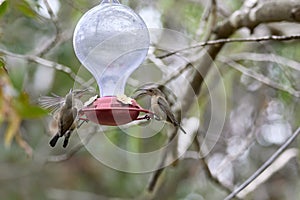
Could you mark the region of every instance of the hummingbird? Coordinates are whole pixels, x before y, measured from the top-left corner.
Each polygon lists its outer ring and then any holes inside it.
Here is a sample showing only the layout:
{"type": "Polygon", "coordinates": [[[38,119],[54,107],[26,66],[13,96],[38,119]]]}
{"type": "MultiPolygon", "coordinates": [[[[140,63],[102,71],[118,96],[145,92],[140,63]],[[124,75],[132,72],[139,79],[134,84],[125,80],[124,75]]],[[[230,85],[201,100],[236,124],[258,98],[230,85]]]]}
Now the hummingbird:
{"type": "Polygon", "coordinates": [[[147,95],[151,96],[151,110],[153,111],[155,119],[159,120],[164,120],[171,123],[172,124],[176,127],[178,127],[182,132],[186,134],[186,132],[182,127],[178,121],[176,119],[172,111],[168,101],[167,101],[165,96],[163,92],[159,89],[155,87],[151,87],[146,89],[144,88],[137,89],[136,92],[138,91],[142,91],[141,92],[133,97],[137,98],[141,96],[147,95]]]}
{"type": "Polygon", "coordinates": [[[48,109],[53,112],[53,117],[54,123],[57,127],[57,132],[52,138],[49,143],[51,147],[55,146],[59,138],[65,136],[63,144],[64,149],[68,144],[71,133],[78,127],[78,112],[83,108],[83,104],[79,98],[88,90],[73,90],[71,89],[68,94],[64,97],[59,96],[52,93],[53,96],[40,96],[39,101],[41,107],[48,109]]]}

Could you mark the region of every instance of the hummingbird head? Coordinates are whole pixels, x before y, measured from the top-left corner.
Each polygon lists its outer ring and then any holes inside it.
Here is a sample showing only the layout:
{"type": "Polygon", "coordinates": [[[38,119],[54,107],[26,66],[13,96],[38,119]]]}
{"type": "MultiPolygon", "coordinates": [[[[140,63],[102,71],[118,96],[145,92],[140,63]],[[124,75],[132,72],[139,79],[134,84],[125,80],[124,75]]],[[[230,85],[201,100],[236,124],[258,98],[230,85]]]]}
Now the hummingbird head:
{"type": "Polygon", "coordinates": [[[154,83],[146,83],[138,88],[138,89],[134,91],[134,95],[132,97],[133,99],[137,99],[138,98],[146,95],[153,96],[157,95],[165,97],[165,93],[160,89],[163,88],[162,85],[161,85],[154,83]]]}
{"type": "Polygon", "coordinates": [[[67,94],[65,98],[66,98],[65,101],[65,106],[68,106],[66,107],[71,108],[73,103],[73,94],[74,96],[73,91],[71,88],[68,94],[67,94]]]}
{"type": "Polygon", "coordinates": [[[152,87],[150,88],[141,88],[135,91],[139,92],[137,96],[138,97],[145,95],[154,96],[158,95],[160,96],[164,96],[164,95],[158,88],[152,87]]]}
{"type": "Polygon", "coordinates": [[[159,95],[160,96],[164,96],[162,92],[157,88],[148,88],[150,89],[146,89],[146,93],[151,96],[155,96],[159,95]]]}

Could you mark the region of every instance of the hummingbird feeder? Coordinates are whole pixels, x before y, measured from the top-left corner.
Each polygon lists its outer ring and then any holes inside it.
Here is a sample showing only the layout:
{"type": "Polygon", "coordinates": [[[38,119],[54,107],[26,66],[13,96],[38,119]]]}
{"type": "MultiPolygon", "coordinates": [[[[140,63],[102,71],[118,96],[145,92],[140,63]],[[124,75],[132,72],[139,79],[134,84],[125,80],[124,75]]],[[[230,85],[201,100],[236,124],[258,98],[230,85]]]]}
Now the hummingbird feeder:
{"type": "Polygon", "coordinates": [[[83,65],[95,78],[100,90],[100,98],[96,99],[92,104],[82,109],[82,112],[87,116],[88,120],[98,124],[114,126],[125,124],[135,120],[144,119],[149,119],[147,114],[143,117],[139,118],[140,113],[151,113],[150,111],[142,108],[135,100],[125,96],[124,92],[126,81],[131,74],[144,60],[147,54],[150,43],[149,32],[142,18],[127,6],[120,4],[118,0],[103,0],[100,4],[88,11],[82,16],[77,25],[74,32],[73,42],[75,53],[78,58],[83,65]]]}

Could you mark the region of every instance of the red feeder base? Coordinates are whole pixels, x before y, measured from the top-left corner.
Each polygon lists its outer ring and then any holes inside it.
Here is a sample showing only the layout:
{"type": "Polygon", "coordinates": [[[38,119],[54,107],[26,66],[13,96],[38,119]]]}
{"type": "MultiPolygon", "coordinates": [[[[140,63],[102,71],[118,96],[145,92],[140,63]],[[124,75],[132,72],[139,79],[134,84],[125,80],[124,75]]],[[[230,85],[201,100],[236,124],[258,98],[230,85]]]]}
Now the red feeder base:
{"type": "MultiPolygon", "coordinates": [[[[96,100],[93,104],[87,107],[82,109],[83,113],[87,116],[88,120],[89,120],[95,123],[103,125],[116,126],[126,124],[135,120],[138,120],[138,115],[139,117],[140,112],[148,113],[152,113],[148,110],[146,110],[141,107],[135,100],[132,100],[132,104],[124,104],[118,101],[116,96],[107,96],[106,97],[102,97],[97,99],[96,100]]],[[[146,116],[145,117],[141,119],[145,119],[150,118],[146,116]]]]}

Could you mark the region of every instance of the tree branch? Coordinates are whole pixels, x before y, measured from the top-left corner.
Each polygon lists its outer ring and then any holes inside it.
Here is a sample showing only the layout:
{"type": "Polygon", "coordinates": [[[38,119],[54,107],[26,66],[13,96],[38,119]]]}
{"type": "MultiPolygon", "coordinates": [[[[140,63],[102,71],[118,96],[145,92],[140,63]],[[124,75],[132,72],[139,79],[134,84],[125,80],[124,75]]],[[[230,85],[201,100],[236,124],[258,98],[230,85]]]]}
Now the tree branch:
{"type": "Polygon", "coordinates": [[[49,42],[45,44],[42,48],[40,47],[39,46],[39,50],[34,54],[40,57],[42,57],[46,54],[53,48],[58,44],[62,34],[62,32],[60,28],[59,22],[48,2],[48,0],[43,0],[44,3],[51,20],[55,28],[55,34],[53,39],[49,42]]]}
{"type": "Polygon", "coordinates": [[[157,57],[158,58],[162,59],[179,53],[182,52],[196,48],[205,47],[205,46],[223,44],[228,43],[247,42],[253,42],[272,41],[286,41],[291,40],[300,39],[300,34],[295,34],[297,35],[288,35],[280,36],[272,35],[259,37],[251,38],[227,38],[215,40],[210,40],[205,42],[201,42],[191,46],[168,53],[157,57]]]}
{"type": "Polygon", "coordinates": [[[210,0],[210,6],[204,12],[200,21],[200,24],[198,29],[196,32],[196,36],[200,36],[203,35],[204,41],[207,41],[211,36],[213,32],[213,30],[217,22],[217,4],[216,0],[210,0]],[[204,32],[203,34],[205,26],[209,27],[205,35],[204,32]],[[209,20],[211,21],[208,21],[209,20]]]}
{"type": "Polygon", "coordinates": [[[18,58],[22,59],[39,64],[49,68],[53,68],[59,71],[61,71],[65,73],[72,79],[82,85],[84,85],[86,81],[85,81],[80,77],[72,71],[72,69],[64,65],[45,59],[42,58],[34,55],[25,55],[13,53],[3,49],[0,49],[0,54],[2,54],[6,56],[18,58]]]}
{"type": "MultiPolygon", "coordinates": [[[[251,30],[259,24],[263,23],[278,22],[282,21],[295,22],[300,22],[300,1],[287,1],[283,2],[279,0],[277,1],[267,2],[263,2],[257,7],[252,8],[244,10],[237,11],[230,16],[229,19],[224,21],[215,29],[214,33],[213,40],[225,41],[223,42],[219,42],[213,45],[212,44],[206,48],[207,54],[199,56],[195,66],[195,70],[191,78],[190,86],[192,87],[193,91],[187,90],[182,95],[184,100],[186,100],[182,102],[182,110],[186,111],[182,114],[185,115],[193,103],[194,99],[193,93],[199,95],[204,79],[208,73],[213,62],[221,50],[226,41],[234,32],[243,27],[251,28],[251,30]]],[[[163,58],[168,56],[158,56],[159,58],[163,58]]],[[[176,135],[177,130],[175,130],[173,135],[176,135]]],[[[204,42],[202,46],[207,46],[204,42]]],[[[164,170],[166,168],[162,168],[160,171],[164,170]]],[[[246,4],[249,1],[245,1],[246,4]]],[[[295,36],[299,38],[300,36],[295,36]]],[[[174,55],[175,53],[171,54],[174,55]]]]}
{"type": "MultiPolygon", "coordinates": [[[[147,190],[151,195],[154,192],[157,185],[159,179],[165,168],[164,165],[167,158],[167,156],[171,149],[169,148],[170,146],[169,144],[168,146],[163,153],[161,160],[158,167],[158,170],[154,172],[150,178],[147,188],[147,190]]],[[[174,131],[172,135],[168,138],[167,144],[171,143],[171,141],[176,137],[176,133],[177,131],[178,130],[174,131]]]]}
{"type": "Polygon", "coordinates": [[[248,52],[244,52],[242,53],[234,54],[230,55],[230,59],[231,59],[235,61],[243,60],[260,61],[277,63],[278,64],[287,66],[298,71],[300,71],[300,63],[296,61],[279,55],[271,54],[258,53],[248,52]]]}
{"type": "Polygon", "coordinates": [[[271,176],[280,170],[285,166],[292,160],[290,159],[296,158],[296,160],[299,153],[299,150],[296,148],[291,148],[286,150],[267,168],[264,172],[263,172],[253,181],[239,193],[236,195],[240,198],[245,199],[248,194],[252,192],[257,188],[263,183],[268,180],[271,176]]]}
{"type": "Polygon", "coordinates": [[[247,76],[251,77],[275,89],[281,90],[286,92],[296,97],[300,97],[300,91],[298,91],[290,87],[285,85],[281,85],[281,84],[277,82],[272,80],[267,77],[248,68],[247,68],[240,64],[230,59],[224,57],[220,57],[219,60],[224,63],[225,63],[230,66],[246,75],[247,76]]]}
{"type": "Polygon", "coordinates": [[[229,200],[233,198],[247,186],[252,182],[264,171],[280,156],[282,152],[284,152],[287,147],[296,139],[300,132],[300,126],[287,141],[271,156],[260,168],[256,171],[242,184],[226,197],[224,200],[229,200]]]}
{"type": "MultiPolygon", "coordinates": [[[[239,29],[243,27],[250,28],[248,29],[252,30],[257,26],[264,23],[279,22],[285,21],[286,22],[300,22],[300,2],[291,0],[284,1],[278,0],[272,1],[263,1],[251,8],[242,9],[234,12],[228,19],[224,21],[215,29],[215,33],[221,38],[226,38],[234,32],[239,29]]],[[[248,3],[246,0],[244,5],[248,3]]]]}

